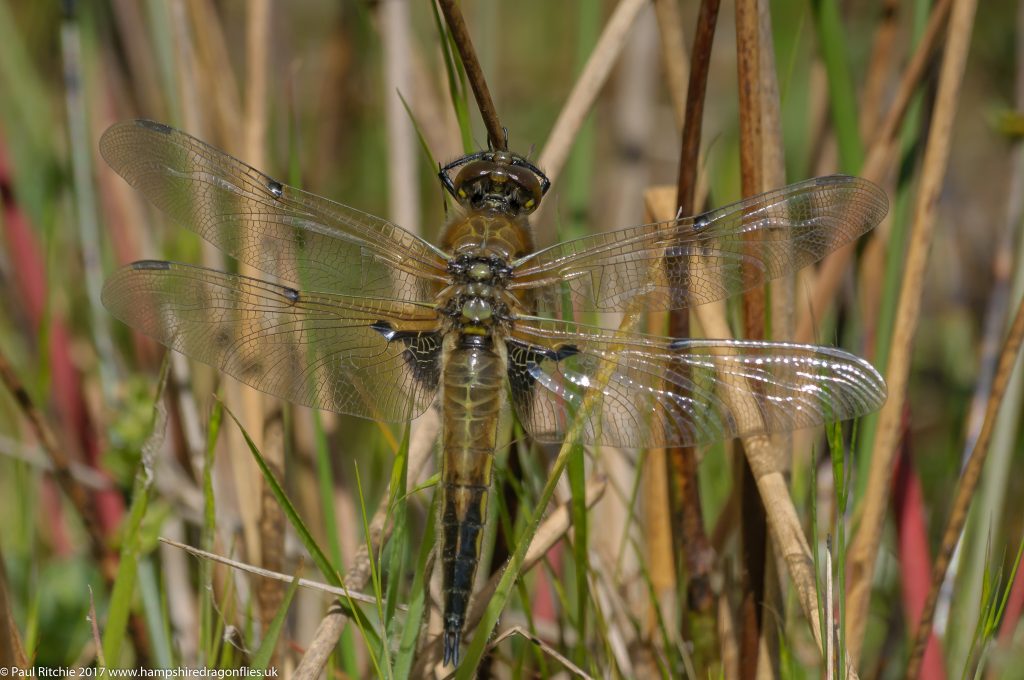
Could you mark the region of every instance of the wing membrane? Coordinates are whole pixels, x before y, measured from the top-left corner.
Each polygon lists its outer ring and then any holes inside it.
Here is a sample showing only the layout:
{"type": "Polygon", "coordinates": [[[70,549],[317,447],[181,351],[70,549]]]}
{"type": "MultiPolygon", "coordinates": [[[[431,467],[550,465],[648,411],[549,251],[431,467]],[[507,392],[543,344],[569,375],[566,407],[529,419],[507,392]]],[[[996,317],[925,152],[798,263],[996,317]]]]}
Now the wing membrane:
{"type": "Polygon", "coordinates": [[[590,236],[559,244],[530,255],[515,263],[510,289],[536,289],[544,311],[555,311],[566,292],[578,310],[623,311],[631,298],[645,294],[645,308],[657,310],[682,308],[720,300],[817,261],[840,246],[850,243],[877,224],[887,212],[887,195],[875,185],[859,178],[837,175],[801,182],[699,215],[590,236]]]}
{"type": "Polygon", "coordinates": [[[283,280],[311,290],[426,302],[446,275],[445,255],[423,240],[385,220],[283,184],[228,155],[184,133],[161,124],[140,120],[115,124],[100,138],[100,151],[109,165],[160,209],[236,259],[283,280]]]}
{"type": "Polygon", "coordinates": [[[587,397],[600,388],[600,395],[582,429],[582,443],[635,447],[704,444],[726,438],[798,429],[861,416],[878,408],[885,401],[886,389],[882,378],[868,362],[838,349],[794,344],[750,341],[680,340],[616,332],[572,323],[533,318],[517,320],[513,335],[506,339],[513,404],[524,427],[539,441],[561,442],[587,397]]]}
{"type": "Polygon", "coordinates": [[[171,348],[216,367],[255,388],[290,401],[312,407],[388,421],[404,421],[424,411],[435,396],[440,368],[441,337],[433,310],[429,306],[401,301],[303,292],[251,278],[176,263],[144,261],[120,269],[104,284],[103,303],[119,319],[171,348]]]}

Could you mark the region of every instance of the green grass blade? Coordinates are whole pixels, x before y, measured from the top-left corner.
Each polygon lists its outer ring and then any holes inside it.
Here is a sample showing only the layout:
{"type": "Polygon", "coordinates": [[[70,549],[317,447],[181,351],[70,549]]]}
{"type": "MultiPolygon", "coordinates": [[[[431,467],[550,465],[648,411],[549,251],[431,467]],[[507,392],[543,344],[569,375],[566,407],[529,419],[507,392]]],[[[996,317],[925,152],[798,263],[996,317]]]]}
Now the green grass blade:
{"type": "Polygon", "coordinates": [[[299,516],[297,511],[245,429],[230,409],[225,405],[224,410],[231,418],[239,429],[269,488],[319,570],[330,585],[341,588],[344,586],[340,575],[323,552],[304,523],[299,516]]]}
{"type": "Polygon", "coordinates": [[[418,552],[405,623],[399,642],[398,650],[395,656],[393,669],[395,677],[402,678],[409,677],[416,654],[416,645],[424,615],[427,611],[428,585],[426,578],[428,562],[435,545],[436,531],[436,521],[439,513],[440,494],[434,493],[418,552]]]}
{"type": "Polygon", "coordinates": [[[169,362],[165,357],[154,402],[151,432],[142,449],[142,456],[133,482],[132,501],[124,527],[118,568],[111,594],[107,620],[102,641],[104,656],[108,664],[116,667],[120,663],[122,647],[134,599],[138,565],[142,550],[142,525],[148,508],[155,464],[155,457],[161,446],[166,432],[167,413],[162,400],[169,373],[169,362]]]}
{"type": "Polygon", "coordinates": [[[464,152],[471,153],[475,147],[473,141],[472,128],[469,111],[468,92],[467,82],[464,68],[459,58],[452,39],[435,2],[431,2],[435,26],[440,40],[440,44],[449,86],[449,93],[460,131],[464,152]]]}
{"type": "MultiPolygon", "coordinates": [[[[387,581],[384,593],[383,628],[386,632],[385,641],[398,634],[394,627],[397,623],[396,614],[400,596],[400,589],[408,560],[408,512],[406,491],[408,474],[409,427],[407,425],[401,444],[394,460],[389,488],[390,492],[388,511],[393,527],[390,538],[382,548],[381,561],[382,572],[387,573],[387,581]]],[[[394,667],[390,648],[385,645],[385,662],[388,667],[394,667]]]]}
{"type": "MultiPolygon", "coordinates": [[[[213,483],[213,473],[216,445],[223,417],[223,404],[218,400],[214,400],[207,429],[207,435],[202,474],[203,506],[203,523],[200,536],[200,547],[207,552],[212,552],[215,545],[216,519],[216,505],[213,483]]],[[[200,622],[199,635],[200,666],[209,662],[214,658],[216,640],[213,635],[213,565],[207,560],[200,560],[198,568],[198,602],[200,622]]]]}
{"type": "Polygon", "coordinates": [[[849,66],[846,45],[846,30],[841,20],[837,0],[812,0],[818,34],[818,43],[827,74],[831,118],[836,132],[841,170],[854,175],[862,166],[864,153],[858,127],[858,111],[856,94],[849,66]]]}

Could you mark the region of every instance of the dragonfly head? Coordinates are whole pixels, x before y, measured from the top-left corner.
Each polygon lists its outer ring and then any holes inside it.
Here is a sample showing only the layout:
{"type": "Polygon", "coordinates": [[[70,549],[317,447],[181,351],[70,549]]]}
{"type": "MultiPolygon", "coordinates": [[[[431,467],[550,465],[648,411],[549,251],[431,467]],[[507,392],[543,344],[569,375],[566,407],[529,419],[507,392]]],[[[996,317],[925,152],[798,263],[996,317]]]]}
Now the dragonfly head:
{"type": "Polygon", "coordinates": [[[506,151],[491,150],[469,155],[459,159],[441,169],[439,176],[445,187],[458,203],[468,210],[496,212],[514,217],[531,213],[537,208],[550,185],[550,180],[535,166],[523,157],[506,151]],[[451,173],[457,169],[457,173],[453,178],[451,173]]]}

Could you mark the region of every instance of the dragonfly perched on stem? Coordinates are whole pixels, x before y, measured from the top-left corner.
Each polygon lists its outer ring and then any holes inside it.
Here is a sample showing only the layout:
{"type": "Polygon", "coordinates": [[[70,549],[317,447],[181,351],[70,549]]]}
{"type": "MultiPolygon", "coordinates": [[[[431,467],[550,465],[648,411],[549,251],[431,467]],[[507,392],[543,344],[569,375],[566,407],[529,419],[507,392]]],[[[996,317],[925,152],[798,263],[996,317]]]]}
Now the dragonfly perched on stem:
{"type": "Polygon", "coordinates": [[[114,124],[100,139],[100,152],[113,169],[163,211],[229,255],[277,279],[273,282],[181,263],[142,260],[122,268],[105,283],[103,302],[116,317],[169,347],[216,367],[259,390],[307,406],[391,422],[410,420],[438,401],[442,413],[441,542],[445,663],[456,664],[479,555],[500,413],[509,402],[526,432],[538,442],[560,442],[571,428],[581,443],[625,447],[697,445],[733,437],[790,430],[858,417],[879,408],[886,396],[884,380],[868,362],[836,348],[784,343],[658,337],[559,320],[565,302],[575,311],[624,311],[639,295],[646,310],[676,309],[719,300],[810,264],[876,226],[888,209],[885,192],[863,179],[839,175],[810,179],[699,215],[599,234],[535,250],[528,220],[550,186],[546,175],[523,156],[495,149],[465,156],[440,169],[439,179],[458,205],[437,247],[383,219],[283,184],[185,133],[155,122],[141,120],[114,124]]]}

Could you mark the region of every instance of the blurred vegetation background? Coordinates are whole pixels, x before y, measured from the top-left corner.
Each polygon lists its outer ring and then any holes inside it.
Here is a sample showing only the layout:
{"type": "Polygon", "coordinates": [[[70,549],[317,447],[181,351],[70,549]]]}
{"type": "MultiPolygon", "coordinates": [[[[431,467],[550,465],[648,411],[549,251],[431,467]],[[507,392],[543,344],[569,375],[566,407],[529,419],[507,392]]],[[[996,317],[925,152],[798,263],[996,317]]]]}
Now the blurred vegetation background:
{"type": "MultiPolygon", "coordinates": [[[[100,160],[96,140],[115,121],[143,116],[178,127],[281,179],[436,238],[446,217],[435,165],[486,145],[486,135],[464,80],[444,57],[452,50],[432,2],[398,0],[13,2],[0,2],[0,351],[35,407],[0,389],[1,665],[80,666],[275,665],[293,674],[320,626],[332,596],[250,576],[157,541],[162,536],[284,573],[329,582],[365,570],[357,588],[374,603],[341,607],[352,618],[328,663],[332,675],[400,677],[436,672],[438,617],[430,592],[433,462],[414,472],[407,456],[425,432],[272,404],[179,357],[164,363],[164,351],[113,320],[98,302],[103,278],[121,264],[146,257],[236,267],[151,208],[100,160]],[[288,512],[270,492],[236,423],[221,413],[214,393],[237,415],[335,573],[314,567],[288,512]],[[393,531],[382,549],[377,519],[393,531]],[[53,435],[48,448],[31,418],[53,435]]],[[[898,439],[879,457],[878,415],[838,431],[795,436],[787,476],[792,501],[814,554],[817,601],[834,603],[839,662],[870,678],[901,676],[963,469],[978,438],[994,383],[1007,376],[996,361],[1022,293],[1024,8],[1007,0],[989,0],[974,15],[958,1],[926,55],[892,142],[866,174],[890,193],[890,218],[862,243],[830,287],[814,272],[797,277],[793,302],[811,342],[844,347],[907,382],[895,397],[898,439]],[[930,166],[941,182],[922,280],[908,280],[906,259],[930,166]],[[866,524],[872,479],[881,479],[882,525],[871,531],[868,577],[847,570],[846,546],[866,524]],[[953,34],[970,40],[962,84],[942,110],[940,75],[953,34]],[[900,352],[900,291],[921,303],[909,343],[900,352]],[[953,115],[947,162],[929,160],[941,116],[953,115]],[[868,587],[868,607],[841,606],[854,582],[868,587]],[[819,290],[825,306],[808,311],[819,290]]],[[[564,677],[570,667],[596,677],[746,676],[758,664],[743,656],[745,579],[737,459],[724,443],[701,453],[700,498],[715,606],[696,609],[670,499],[651,490],[663,473],[641,452],[578,456],[555,496],[576,525],[545,523],[552,547],[507,595],[498,631],[531,631],[497,643],[479,672],[504,677],[564,677]]],[[[686,0],[461,2],[511,148],[530,152],[557,179],[535,224],[538,245],[650,220],[651,188],[676,185],[686,80],[699,3],[686,0]],[[595,55],[610,64],[573,126],[559,117],[595,55]]],[[[824,173],[863,173],[932,17],[945,14],[951,3],[919,0],[773,2],[761,39],[778,91],[778,124],[764,133],[780,151],[787,183],[824,173]]],[[[1006,391],[963,537],[940,594],[924,676],[1022,677],[1019,624],[1024,588],[1014,581],[1022,539],[1021,384],[1016,374],[1006,391]]],[[[734,2],[721,6],[711,57],[698,174],[699,209],[740,199],[741,119],[734,2]]],[[[782,677],[816,677],[829,672],[790,582],[792,553],[762,555],[776,590],[762,612],[762,670],[782,677]]],[[[514,434],[499,456],[495,527],[480,580],[493,577],[530,525],[552,456],[514,434]]]]}

